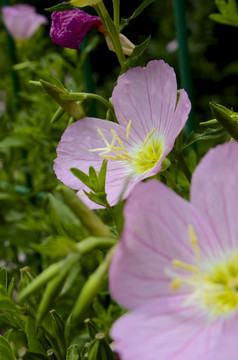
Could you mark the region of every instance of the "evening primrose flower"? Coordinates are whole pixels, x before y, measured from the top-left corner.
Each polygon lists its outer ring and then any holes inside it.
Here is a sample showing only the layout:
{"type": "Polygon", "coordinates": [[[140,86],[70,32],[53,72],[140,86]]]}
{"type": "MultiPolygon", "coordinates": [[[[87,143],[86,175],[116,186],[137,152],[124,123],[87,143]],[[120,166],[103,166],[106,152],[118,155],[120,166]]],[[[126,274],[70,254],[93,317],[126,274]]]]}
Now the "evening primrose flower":
{"type": "Polygon", "coordinates": [[[187,94],[184,90],[180,90],[180,95],[177,103],[177,85],[174,70],[163,61],[153,60],[145,68],[139,67],[133,68],[120,76],[112,94],[112,101],[119,124],[95,118],[84,118],[74,123],[67,128],[62,137],[57,149],[57,156],[54,166],[54,170],[58,178],[67,185],[75,189],[79,190],[78,195],[82,197],[91,208],[100,207],[88,200],[82,189],[88,190],[70,171],[71,167],[78,168],[87,173],[91,164],[98,172],[104,159],[108,159],[106,185],[107,200],[112,205],[116,204],[127,179],[129,178],[129,183],[124,194],[125,199],[128,196],[135,184],[146,178],[154,175],[160,171],[163,160],[173,147],[175,139],[185,125],[191,106],[187,94]]]}
{"type": "Polygon", "coordinates": [[[188,360],[237,360],[238,346],[237,338],[238,328],[238,224],[237,220],[238,188],[238,142],[218,146],[208,152],[194,172],[191,187],[191,202],[186,201],[164,185],[154,180],[139,184],[134,190],[127,202],[124,210],[125,224],[122,236],[112,261],[109,276],[111,294],[120,304],[132,311],[115,322],[110,335],[115,341],[114,347],[122,360],[188,360]]]}
{"type": "Polygon", "coordinates": [[[54,11],[51,16],[52,20],[50,34],[51,39],[57,44],[63,47],[74,49],[79,49],[80,45],[84,38],[87,32],[91,29],[95,27],[103,27],[102,23],[99,17],[90,15],[79,9],[76,8],[73,10],[61,12],[54,11]]]}
{"type": "Polygon", "coordinates": [[[2,9],[2,14],[4,23],[7,29],[11,35],[15,40],[22,40],[30,38],[34,34],[41,24],[47,24],[48,22],[46,17],[37,13],[35,7],[25,4],[20,4],[12,6],[4,6],[2,9]]]}

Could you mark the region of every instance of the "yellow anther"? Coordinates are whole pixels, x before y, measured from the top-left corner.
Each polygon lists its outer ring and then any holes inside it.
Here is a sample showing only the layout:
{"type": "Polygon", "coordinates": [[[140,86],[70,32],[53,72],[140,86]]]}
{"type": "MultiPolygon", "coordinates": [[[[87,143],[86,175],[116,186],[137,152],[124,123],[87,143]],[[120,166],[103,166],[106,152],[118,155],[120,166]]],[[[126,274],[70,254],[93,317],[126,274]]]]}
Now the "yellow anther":
{"type": "Polygon", "coordinates": [[[199,272],[198,268],[195,267],[179,260],[176,259],[172,261],[173,266],[175,267],[179,267],[190,272],[198,273],[199,272]]]}
{"type": "Polygon", "coordinates": [[[188,230],[191,244],[194,250],[195,254],[197,258],[197,260],[200,260],[201,258],[200,254],[199,249],[197,238],[193,227],[192,225],[188,225],[188,230]]]}
{"type": "Polygon", "coordinates": [[[113,147],[113,150],[122,151],[126,153],[127,153],[129,152],[125,149],[121,147],[113,147]]]}
{"type": "Polygon", "coordinates": [[[127,126],[126,132],[126,136],[128,140],[129,139],[129,135],[130,129],[132,122],[132,120],[130,120],[127,126]]]}
{"type": "Polygon", "coordinates": [[[178,291],[183,282],[182,280],[178,279],[174,279],[173,281],[172,279],[170,286],[173,291],[178,291]]]}
{"type": "Polygon", "coordinates": [[[123,178],[119,180],[123,182],[125,180],[123,178]]]}
{"type": "Polygon", "coordinates": [[[122,160],[118,157],[120,156],[105,155],[101,155],[102,158],[114,160],[122,160]]]}
{"type": "Polygon", "coordinates": [[[156,129],[154,128],[148,135],[143,144],[143,146],[145,146],[151,137],[154,133],[156,129]]]}
{"type": "Polygon", "coordinates": [[[82,192],[79,194],[82,196],[86,195],[82,192]]]}

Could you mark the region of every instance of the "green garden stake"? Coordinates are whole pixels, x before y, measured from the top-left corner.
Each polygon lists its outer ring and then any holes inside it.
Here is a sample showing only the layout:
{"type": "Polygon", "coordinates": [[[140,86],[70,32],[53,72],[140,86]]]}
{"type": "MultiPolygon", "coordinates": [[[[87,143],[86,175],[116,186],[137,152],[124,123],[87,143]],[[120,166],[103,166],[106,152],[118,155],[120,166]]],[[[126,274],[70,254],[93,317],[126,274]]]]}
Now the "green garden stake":
{"type": "MultiPolygon", "coordinates": [[[[189,60],[189,56],[187,39],[186,22],[185,14],[186,14],[185,4],[184,0],[173,0],[175,15],[175,20],[176,32],[178,43],[179,63],[181,83],[182,88],[184,88],[188,94],[192,104],[193,104],[193,91],[191,74],[189,60]]],[[[187,135],[189,135],[195,128],[193,107],[192,107],[185,129],[187,135]]]]}

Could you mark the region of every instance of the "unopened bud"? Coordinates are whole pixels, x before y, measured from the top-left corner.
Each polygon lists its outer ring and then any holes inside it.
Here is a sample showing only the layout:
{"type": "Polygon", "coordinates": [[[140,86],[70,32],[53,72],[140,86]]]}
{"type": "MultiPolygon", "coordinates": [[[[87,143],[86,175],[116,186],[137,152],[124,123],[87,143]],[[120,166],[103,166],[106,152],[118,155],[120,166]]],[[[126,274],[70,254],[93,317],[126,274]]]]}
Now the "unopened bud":
{"type": "Polygon", "coordinates": [[[238,140],[238,114],[234,112],[219,104],[217,104],[213,102],[209,103],[213,115],[222,126],[229,134],[230,136],[236,140],[238,140]]]}
{"type": "MultiPolygon", "coordinates": [[[[127,37],[122,34],[119,34],[119,38],[122,48],[124,54],[128,56],[130,56],[132,53],[135,47],[135,46],[127,37]]],[[[108,34],[106,33],[105,32],[105,37],[109,50],[115,52],[115,49],[111,40],[108,34]]]]}

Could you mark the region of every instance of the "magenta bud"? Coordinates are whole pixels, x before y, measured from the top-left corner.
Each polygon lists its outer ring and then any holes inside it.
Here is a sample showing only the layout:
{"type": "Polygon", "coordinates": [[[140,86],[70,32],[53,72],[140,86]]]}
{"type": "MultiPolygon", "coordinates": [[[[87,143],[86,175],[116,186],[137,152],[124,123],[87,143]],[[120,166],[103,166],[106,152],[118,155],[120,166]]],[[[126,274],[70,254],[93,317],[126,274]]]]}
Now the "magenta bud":
{"type": "Polygon", "coordinates": [[[50,32],[50,36],[53,42],[63,47],[74,49],[78,49],[86,34],[91,28],[98,27],[102,26],[102,22],[98,16],[92,16],[77,8],[73,9],[75,10],[60,12],[53,12],[51,16],[52,22],[50,32]]]}

